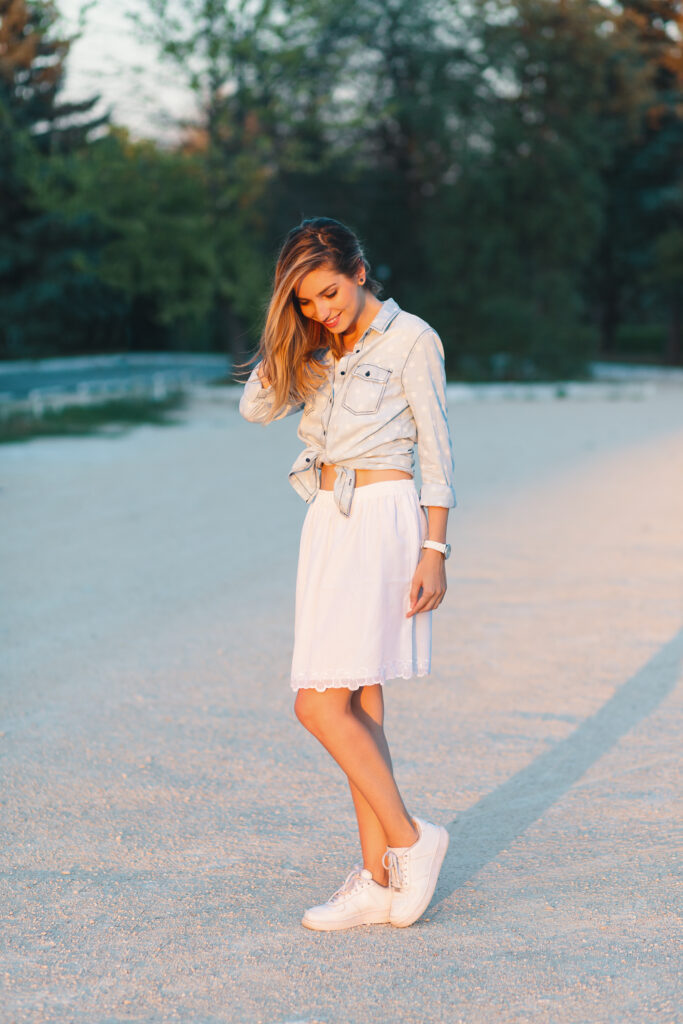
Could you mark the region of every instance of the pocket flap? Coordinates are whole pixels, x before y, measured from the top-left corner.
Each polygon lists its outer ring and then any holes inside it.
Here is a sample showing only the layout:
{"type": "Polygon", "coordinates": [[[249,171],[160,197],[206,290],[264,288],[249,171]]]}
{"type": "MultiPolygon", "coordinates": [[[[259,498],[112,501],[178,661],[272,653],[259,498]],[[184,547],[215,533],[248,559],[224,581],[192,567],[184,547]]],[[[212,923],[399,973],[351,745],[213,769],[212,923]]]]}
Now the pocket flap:
{"type": "Polygon", "coordinates": [[[391,372],[390,370],[371,364],[365,363],[357,366],[353,371],[353,376],[363,379],[383,383],[387,380],[391,372]]]}

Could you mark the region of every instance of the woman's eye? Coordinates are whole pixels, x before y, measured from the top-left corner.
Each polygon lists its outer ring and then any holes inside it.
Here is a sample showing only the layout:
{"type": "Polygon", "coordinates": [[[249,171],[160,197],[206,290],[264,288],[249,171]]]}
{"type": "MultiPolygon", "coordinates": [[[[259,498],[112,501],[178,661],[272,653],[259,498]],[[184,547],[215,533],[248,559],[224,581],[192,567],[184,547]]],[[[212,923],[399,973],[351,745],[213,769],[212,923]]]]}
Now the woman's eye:
{"type": "MultiPolygon", "coordinates": [[[[325,299],[330,299],[335,297],[337,293],[337,288],[330,293],[323,296],[325,299]]],[[[309,302],[309,300],[302,298],[297,297],[300,306],[307,305],[309,302]]]]}

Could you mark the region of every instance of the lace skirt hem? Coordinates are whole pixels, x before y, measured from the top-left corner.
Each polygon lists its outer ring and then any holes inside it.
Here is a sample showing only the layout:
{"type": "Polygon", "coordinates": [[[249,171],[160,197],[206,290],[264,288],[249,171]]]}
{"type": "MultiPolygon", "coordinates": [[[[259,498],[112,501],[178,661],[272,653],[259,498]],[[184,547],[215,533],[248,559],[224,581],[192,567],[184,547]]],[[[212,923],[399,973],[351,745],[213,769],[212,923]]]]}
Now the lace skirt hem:
{"type": "Polygon", "coordinates": [[[325,678],[314,681],[304,677],[291,677],[291,688],[295,693],[301,688],[313,688],[320,693],[329,688],[347,688],[351,690],[356,690],[365,685],[383,684],[391,679],[400,678],[406,679],[427,676],[430,672],[430,663],[421,663],[416,666],[391,666],[381,671],[354,678],[325,678]]]}

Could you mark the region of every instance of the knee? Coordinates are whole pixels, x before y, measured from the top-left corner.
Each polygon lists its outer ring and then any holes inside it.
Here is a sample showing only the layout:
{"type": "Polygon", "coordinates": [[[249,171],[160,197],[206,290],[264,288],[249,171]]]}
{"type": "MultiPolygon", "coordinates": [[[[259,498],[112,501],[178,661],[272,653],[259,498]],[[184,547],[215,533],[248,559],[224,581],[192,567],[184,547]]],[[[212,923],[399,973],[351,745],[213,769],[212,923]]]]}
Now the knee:
{"type": "Polygon", "coordinates": [[[294,711],[297,718],[302,725],[311,732],[315,731],[316,713],[314,703],[306,689],[298,689],[294,704],[294,711]]]}
{"type": "Polygon", "coordinates": [[[313,689],[307,688],[302,688],[297,691],[297,695],[294,704],[294,711],[297,718],[306,729],[318,737],[325,734],[329,730],[334,728],[345,709],[329,698],[325,699],[322,694],[313,689]]]}

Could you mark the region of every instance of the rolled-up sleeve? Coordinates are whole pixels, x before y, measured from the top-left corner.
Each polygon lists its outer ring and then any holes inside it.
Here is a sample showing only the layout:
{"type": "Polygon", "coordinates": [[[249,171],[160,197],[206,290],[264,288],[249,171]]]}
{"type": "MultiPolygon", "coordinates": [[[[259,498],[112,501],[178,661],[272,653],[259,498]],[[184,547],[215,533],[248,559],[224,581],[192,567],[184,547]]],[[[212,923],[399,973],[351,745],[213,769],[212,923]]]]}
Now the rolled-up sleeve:
{"type": "Polygon", "coordinates": [[[258,376],[259,362],[253,369],[245,384],[239,404],[239,412],[247,421],[265,424],[274,420],[278,420],[300,411],[304,408],[304,403],[289,404],[275,416],[272,415],[273,409],[273,395],[272,388],[268,387],[264,388],[258,376]]]}
{"type": "Polygon", "coordinates": [[[420,505],[427,506],[455,507],[457,503],[454,488],[454,460],[447,414],[446,381],[443,344],[437,332],[430,328],[422,332],[414,343],[403,368],[402,379],[403,388],[417,426],[417,444],[422,480],[420,495],[420,505]]]}

